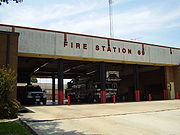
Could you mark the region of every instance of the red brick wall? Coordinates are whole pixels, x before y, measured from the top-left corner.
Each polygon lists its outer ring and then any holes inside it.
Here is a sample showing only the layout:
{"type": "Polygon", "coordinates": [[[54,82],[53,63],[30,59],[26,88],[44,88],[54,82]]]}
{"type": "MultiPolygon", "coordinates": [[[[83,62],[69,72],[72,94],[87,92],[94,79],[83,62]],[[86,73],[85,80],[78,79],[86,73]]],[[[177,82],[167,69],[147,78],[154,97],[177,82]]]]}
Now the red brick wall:
{"type": "MultiPolygon", "coordinates": [[[[2,66],[8,67],[12,69],[17,73],[17,68],[18,52],[18,40],[19,34],[17,33],[12,32],[8,32],[0,31],[0,68],[4,67],[2,66]]],[[[12,98],[16,98],[16,92],[15,90],[14,94],[11,95],[12,98]]]]}
{"type": "Polygon", "coordinates": [[[173,67],[174,77],[175,91],[175,92],[179,92],[180,95],[180,66],[175,66],[177,67],[173,67]]]}

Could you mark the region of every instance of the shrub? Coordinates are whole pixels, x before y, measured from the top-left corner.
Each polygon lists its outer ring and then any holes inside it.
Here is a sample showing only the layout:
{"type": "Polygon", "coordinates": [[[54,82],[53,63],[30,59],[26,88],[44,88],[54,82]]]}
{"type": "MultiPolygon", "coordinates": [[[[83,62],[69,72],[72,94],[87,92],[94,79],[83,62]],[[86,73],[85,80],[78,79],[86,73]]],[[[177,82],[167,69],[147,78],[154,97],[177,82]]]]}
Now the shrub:
{"type": "Polygon", "coordinates": [[[17,100],[13,99],[9,100],[8,101],[1,104],[0,105],[0,111],[1,109],[0,114],[0,119],[4,119],[15,118],[17,117],[17,115],[20,104],[17,100]]]}
{"type": "Polygon", "coordinates": [[[10,69],[2,67],[4,68],[0,69],[0,119],[9,118],[14,118],[18,116],[16,115],[18,111],[20,104],[17,100],[13,99],[12,99],[9,97],[11,93],[15,91],[16,85],[16,76],[15,72],[10,69]]]}

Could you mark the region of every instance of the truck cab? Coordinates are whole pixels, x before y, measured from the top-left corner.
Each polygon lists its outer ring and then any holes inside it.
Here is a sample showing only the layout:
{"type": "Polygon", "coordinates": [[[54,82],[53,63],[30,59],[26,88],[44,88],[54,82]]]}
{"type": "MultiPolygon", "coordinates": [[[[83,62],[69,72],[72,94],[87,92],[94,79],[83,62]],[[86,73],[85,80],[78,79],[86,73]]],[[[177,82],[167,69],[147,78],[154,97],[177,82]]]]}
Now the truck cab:
{"type": "Polygon", "coordinates": [[[17,89],[18,93],[17,96],[19,101],[23,104],[38,104],[43,103],[45,106],[46,102],[46,95],[45,91],[42,90],[40,86],[36,85],[28,85],[24,86],[18,86],[17,89]]]}

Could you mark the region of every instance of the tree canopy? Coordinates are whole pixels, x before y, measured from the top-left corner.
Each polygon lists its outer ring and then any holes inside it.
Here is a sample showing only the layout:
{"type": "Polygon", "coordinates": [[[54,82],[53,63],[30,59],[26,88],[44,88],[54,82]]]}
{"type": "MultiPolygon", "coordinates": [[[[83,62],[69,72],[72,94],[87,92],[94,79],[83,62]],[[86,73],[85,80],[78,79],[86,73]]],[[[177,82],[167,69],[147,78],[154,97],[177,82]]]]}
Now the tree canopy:
{"type": "Polygon", "coordinates": [[[24,1],[22,0],[0,0],[0,6],[2,3],[6,3],[7,4],[11,1],[18,3],[24,1]]]}

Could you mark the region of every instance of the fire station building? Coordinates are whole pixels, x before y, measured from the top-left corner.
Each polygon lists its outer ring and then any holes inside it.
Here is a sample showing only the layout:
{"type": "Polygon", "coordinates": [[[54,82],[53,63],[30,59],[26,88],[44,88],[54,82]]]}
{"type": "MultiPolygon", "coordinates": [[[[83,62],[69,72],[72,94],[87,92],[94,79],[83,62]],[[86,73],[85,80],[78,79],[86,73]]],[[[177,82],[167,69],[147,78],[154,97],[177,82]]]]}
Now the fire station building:
{"type": "MultiPolygon", "coordinates": [[[[17,83],[25,83],[29,84],[32,76],[39,78],[52,78],[52,101],[55,101],[55,78],[58,78],[58,104],[63,104],[66,97],[70,95],[74,103],[98,103],[112,102],[112,97],[116,96],[117,101],[121,102],[124,101],[136,101],[159,100],[179,98],[180,90],[180,48],[169,47],[165,46],[144,43],[96,36],[49,30],[17,26],[0,24],[0,67],[5,66],[14,69],[17,73],[17,83]],[[71,79],[65,91],[63,86],[63,79],[71,79]]],[[[15,99],[18,93],[14,93],[15,99]]]]}

